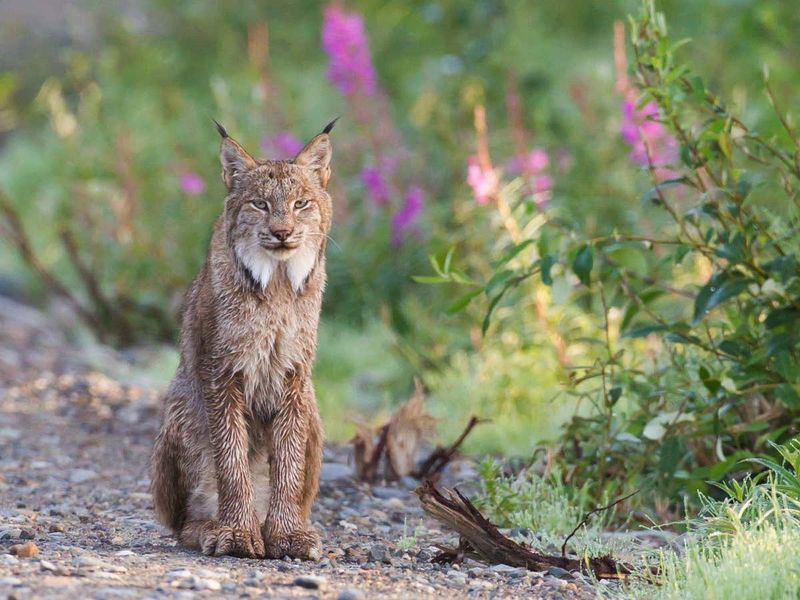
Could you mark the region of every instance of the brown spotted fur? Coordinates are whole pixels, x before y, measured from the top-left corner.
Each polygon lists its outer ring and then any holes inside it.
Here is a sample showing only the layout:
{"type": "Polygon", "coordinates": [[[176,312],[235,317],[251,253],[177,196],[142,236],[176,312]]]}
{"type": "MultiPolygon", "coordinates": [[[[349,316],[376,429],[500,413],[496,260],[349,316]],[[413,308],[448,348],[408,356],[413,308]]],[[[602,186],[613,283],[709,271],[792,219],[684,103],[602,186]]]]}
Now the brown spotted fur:
{"type": "Polygon", "coordinates": [[[182,321],[180,366],[166,396],[164,414],[152,461],[152,491],[158,519],[174,531],[181,543],[207,554],[278,558],[286,556],[308,559],[319,557],[320,537],[310,523],[310,511],[318,489],[323,437],[311,377],[325,276],[325,248],[332,215],[331,199],[326,190],[331,153],[328,126],[291,161],[255,160],[219,126],[224,183],[228,189],[224,210],[215,225],[207,259],[188,292],[182,321]],[[283,247],[278,236],[288,235],[283,247]]]}

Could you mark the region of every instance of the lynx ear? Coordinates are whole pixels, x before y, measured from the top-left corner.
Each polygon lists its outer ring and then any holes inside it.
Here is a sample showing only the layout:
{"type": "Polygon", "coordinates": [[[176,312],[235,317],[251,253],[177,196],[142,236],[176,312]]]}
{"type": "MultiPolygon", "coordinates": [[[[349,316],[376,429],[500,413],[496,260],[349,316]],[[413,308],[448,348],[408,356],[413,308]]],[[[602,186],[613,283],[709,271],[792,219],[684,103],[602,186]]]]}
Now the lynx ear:
{"type": "Polygon", "coordinates": [[[326,126],[321,133],[314,137],[298,154],[294,160],[295,164],[308,167],[312,169],[316,172],[322,187],[326,188],[331,172],[330,165],[332,154],[332,149],[329,134],[336,122],[337,118],[326,126]]]}
{"type": "Polygon", "coordinates": [[[256,166],[256,162],[244,149],[241,145],[228,135],[227,131],[218,123],[215,121],[218,131],[222,139],[220,149],[220,160],[222,167],[222,177],[227,189],[231,189],[236,176],[256,166]]]}

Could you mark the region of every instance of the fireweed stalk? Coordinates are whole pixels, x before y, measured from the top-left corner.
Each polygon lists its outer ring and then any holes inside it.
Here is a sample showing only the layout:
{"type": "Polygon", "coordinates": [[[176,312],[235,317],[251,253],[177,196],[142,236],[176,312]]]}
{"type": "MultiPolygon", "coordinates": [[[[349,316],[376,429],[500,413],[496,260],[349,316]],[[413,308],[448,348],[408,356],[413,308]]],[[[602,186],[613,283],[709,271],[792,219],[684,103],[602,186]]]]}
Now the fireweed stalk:
{"type": "Polygon", "coordinates": [[[361,183],[372,205],[380,211],[390,211],[391,240],[394,245],[401,245],[406,237],[419,230],[417,226],[423,210],[423,192],[415,182],[403,181],[401,159],[403,152],[400,137],[385,107],[385,100],[378,84],[377,73],[372,60],[367,35],[362,16],[354,12],[346,12],[339,3],[332,3],[323,8],[323,22],[321,35],[322,47],[329,60],[327,75],[329,80],[347,100],[356,120],[364,129],[371,146],[371,159],[364,164],[360,172],[361,183]],[[406,190],[400,201],[400,190],[406,190]]]}

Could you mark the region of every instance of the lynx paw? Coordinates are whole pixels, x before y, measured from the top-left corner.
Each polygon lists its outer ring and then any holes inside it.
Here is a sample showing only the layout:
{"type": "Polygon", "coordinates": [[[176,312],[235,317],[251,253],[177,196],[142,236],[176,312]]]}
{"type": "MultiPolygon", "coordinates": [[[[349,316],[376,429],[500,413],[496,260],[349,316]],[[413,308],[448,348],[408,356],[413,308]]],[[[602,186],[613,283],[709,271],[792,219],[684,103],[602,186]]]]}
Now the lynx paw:
{"type": "Polygon", "coordinates": [[[236,528],[220,525],[205,530],[200,536],[200,544],[203,555],[216,556],[228,555],[243,558],[263,558],[265,554],[264,542],[260,531],[243,528],[236,528]]]}
{"type": "Polygon", "coordinates": [[[264,531],[266,558],[278,559],[287,556],[307,560],[318,561],[321,555],[321,545],[319,533],[314,528],[306,528],[283,534],[270,534],[264,531]]]}

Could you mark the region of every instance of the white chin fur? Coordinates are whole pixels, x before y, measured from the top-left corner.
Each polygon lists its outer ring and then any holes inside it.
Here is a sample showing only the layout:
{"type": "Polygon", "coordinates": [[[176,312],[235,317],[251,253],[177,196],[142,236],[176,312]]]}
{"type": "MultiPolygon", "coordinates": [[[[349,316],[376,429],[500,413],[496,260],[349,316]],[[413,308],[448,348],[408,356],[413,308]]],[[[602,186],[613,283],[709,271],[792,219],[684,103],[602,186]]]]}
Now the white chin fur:
{"type": "Polygon", "coordinates": [[[289,282],[296,293],[301,291],[306,280],[316,264],[317,254],[316,250],[306,246],[302,246],[296,250],[276,252],[258,247],[243,251],[236,247],[237,254],[256,281],[261,285],[262,289],[266,289],[275,272],[283,265],[289,282]]]}

